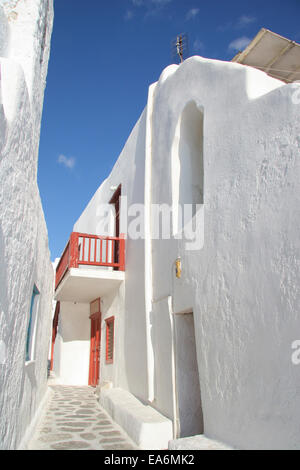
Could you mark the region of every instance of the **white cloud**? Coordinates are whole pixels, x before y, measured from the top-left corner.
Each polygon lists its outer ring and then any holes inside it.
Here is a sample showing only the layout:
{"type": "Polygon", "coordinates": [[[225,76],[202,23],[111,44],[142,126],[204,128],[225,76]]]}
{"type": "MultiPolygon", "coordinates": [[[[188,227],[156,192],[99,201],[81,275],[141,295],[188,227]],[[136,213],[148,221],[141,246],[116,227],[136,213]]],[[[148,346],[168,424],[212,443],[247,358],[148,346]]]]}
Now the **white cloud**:
{"type": "Polygon", "coordinates": [[[194,19],[198,14],[200,10],[199,8],[193,8],[189,10],[186,15],[186,20],[194,19]]]}
{"type": "Polygon", "coordinates": [[[69,158],[62,154],[58,156],[58,163],[63,165],[67,168],[69,169],[73,169],[75,165],[75,158],[71,157],[69,157],[69,158]]]}
{"type": "Polygon", "coordinates": [[[127,10],[124,16],[124,19],[127,21],[131,20],[134,16],[134,15],[133,11],[129,10],[127,10]]]}
{"type": "Polygon", "coordinates": [[[241,51],[246,48],[251,41],[252,40],[245,36],[243,36],[234,40],[229,44],[228,49],[231,51],[241,51]]]}
{"type": "Polygon", "coordinates": [[[248,25],[253,23],[257,21],[256,18],[250,15],[242,15],[238,20],[237,19],[236,28],[239,29],[246,27],[248,25]]]}

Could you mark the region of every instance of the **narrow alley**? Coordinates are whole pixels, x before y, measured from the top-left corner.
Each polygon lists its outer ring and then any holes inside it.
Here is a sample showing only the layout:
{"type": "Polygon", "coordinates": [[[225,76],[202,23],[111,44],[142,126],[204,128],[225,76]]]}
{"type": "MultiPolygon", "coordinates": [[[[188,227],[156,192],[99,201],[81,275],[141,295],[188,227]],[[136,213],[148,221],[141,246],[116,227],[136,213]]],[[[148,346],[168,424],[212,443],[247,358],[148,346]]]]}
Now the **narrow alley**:
{"type": "Polygon", "coordinates": [[[94,391],[91,387],[85,386],[76,386],[50,385],[51,392],[51,396],[43,415],[31,440],[28,444],[28,450],[133,450],[138,448],[118,425],[114,423],[105,411],[100,406],[94,391]]]}
{"type": "Polygon", "coordinates": [[[300,1],[204,2],[197,0],[117,0],[110,2],[91,0],[0,0],[0,450],[96,450],[99,464],[135,466],[139,463],[164,465],[199,464],[202,450],[300,450],[300,1]]]}

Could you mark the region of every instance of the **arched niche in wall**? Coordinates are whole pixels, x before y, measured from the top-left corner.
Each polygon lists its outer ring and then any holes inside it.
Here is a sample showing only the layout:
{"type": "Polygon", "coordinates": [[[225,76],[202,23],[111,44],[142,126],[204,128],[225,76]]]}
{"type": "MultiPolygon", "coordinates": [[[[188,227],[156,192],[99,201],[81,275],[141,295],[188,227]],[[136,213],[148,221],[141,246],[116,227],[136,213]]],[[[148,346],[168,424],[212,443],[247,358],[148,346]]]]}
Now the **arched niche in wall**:
{"type": "Polygon", "coordinates": [[[192,208],[191,213],[193,218],[196,212],[196,204],[204,204],[204,176],[203,153],[203,125],[204,117],[203,108],[197,105],[195,101],[190,101],[185,106],[178,120],[176,127],[172,148],[172,194],[173,216],[173,235],[179,234],[187,221],[183,219],[184,205],[188,204],[192,204],[192,208]]]}

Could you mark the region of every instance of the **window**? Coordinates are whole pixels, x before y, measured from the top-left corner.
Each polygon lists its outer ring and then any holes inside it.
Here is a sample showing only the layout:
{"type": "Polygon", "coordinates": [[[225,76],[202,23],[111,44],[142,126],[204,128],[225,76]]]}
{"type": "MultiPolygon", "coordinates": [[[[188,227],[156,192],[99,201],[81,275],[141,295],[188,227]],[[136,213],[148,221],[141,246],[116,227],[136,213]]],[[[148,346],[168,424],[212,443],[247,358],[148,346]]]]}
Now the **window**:
{"type": "Polygon", "coordinates": [[[109,364],[113,363],[114,349],[114,317],[111,317],[105,320],[106,324],[106,363],[109,364]]]}
{"type": "Polygon", "coordinates": [[[28,361],[33,360],[34,356],[35,337],[36,323],[36,316],[38,300],[39,292],[36,286],[37,285],[34,285],[31,299],[30,312],[28,328],[27,332],[26,347],[26,361],[28,361]]]}

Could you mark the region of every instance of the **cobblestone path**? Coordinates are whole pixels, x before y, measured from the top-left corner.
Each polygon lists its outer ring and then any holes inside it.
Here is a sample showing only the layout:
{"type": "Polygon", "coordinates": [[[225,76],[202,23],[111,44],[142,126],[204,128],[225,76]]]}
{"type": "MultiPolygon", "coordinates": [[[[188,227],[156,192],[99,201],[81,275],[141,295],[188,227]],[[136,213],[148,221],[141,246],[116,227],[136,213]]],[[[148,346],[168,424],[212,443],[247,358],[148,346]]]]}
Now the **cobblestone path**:
{"type": "Polygon", "coordinates": [[[113,422],[107,413],[100,407],[93,389],[89,387],[82,387],[55,385],[51,385],[52,396],[48,402],[47,409],[42,418],[31,440],[28,445],[28,450],[128,450],[137,449],[137,447],[117,424],[113,422]]]}

